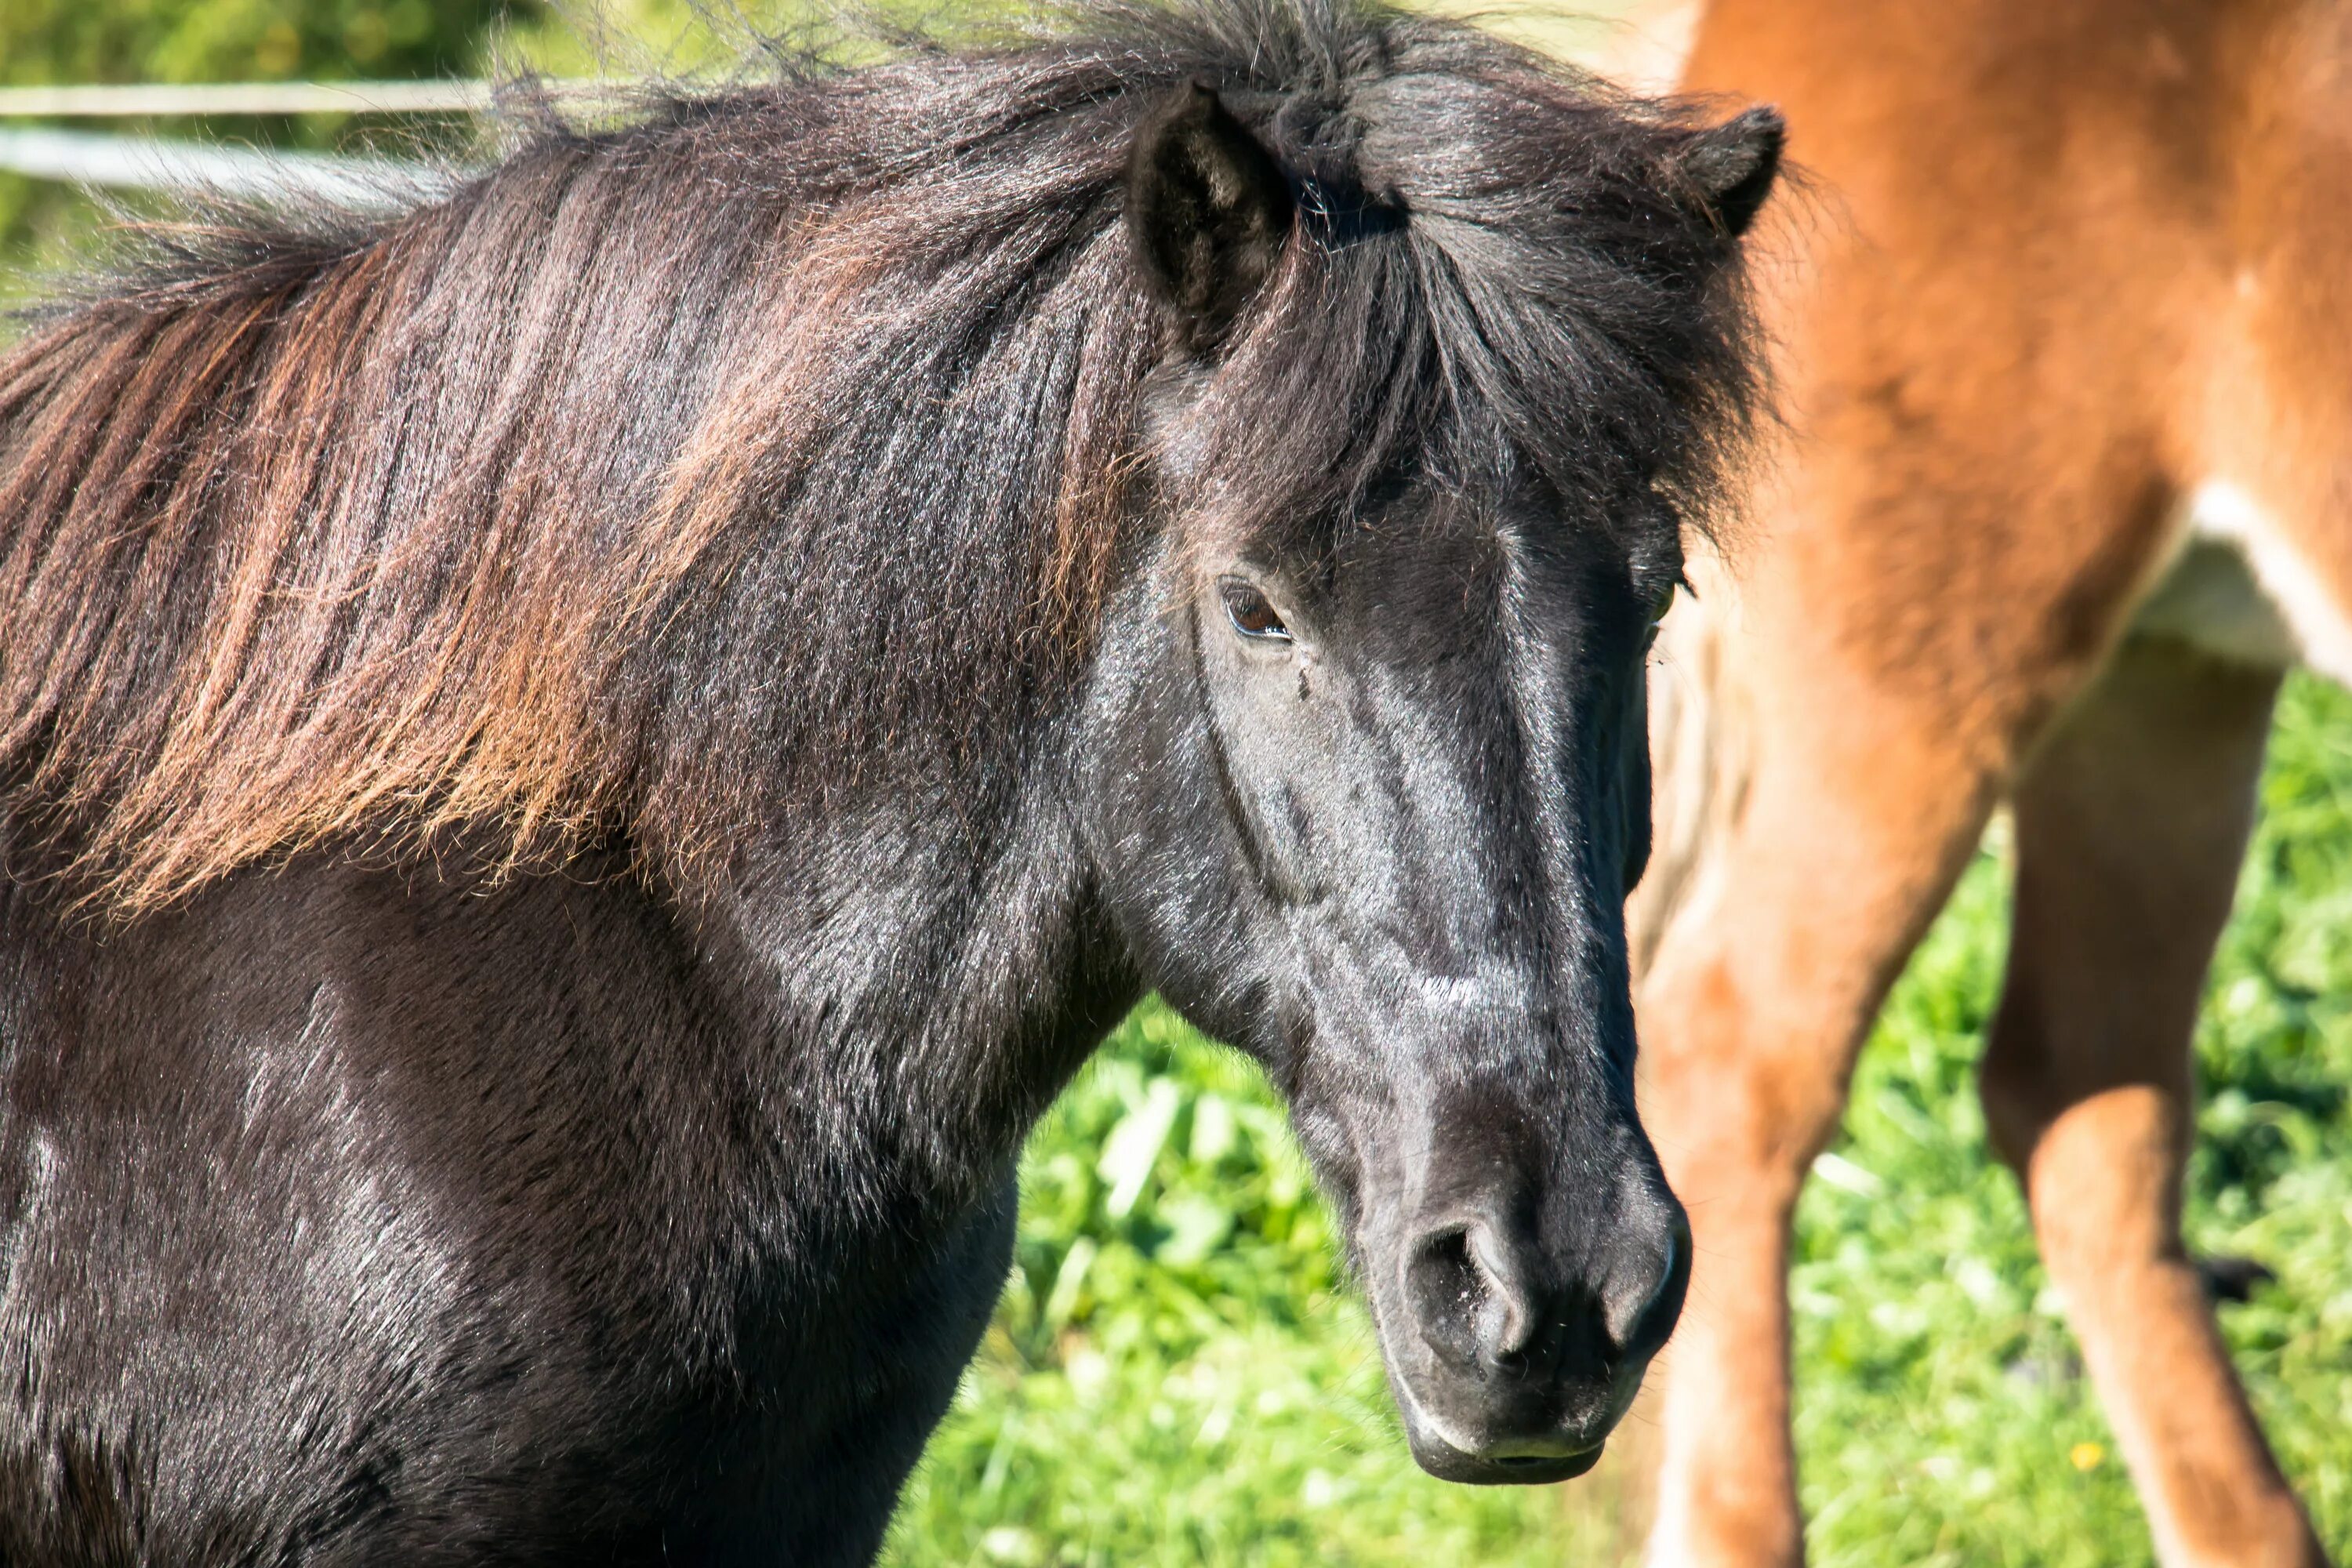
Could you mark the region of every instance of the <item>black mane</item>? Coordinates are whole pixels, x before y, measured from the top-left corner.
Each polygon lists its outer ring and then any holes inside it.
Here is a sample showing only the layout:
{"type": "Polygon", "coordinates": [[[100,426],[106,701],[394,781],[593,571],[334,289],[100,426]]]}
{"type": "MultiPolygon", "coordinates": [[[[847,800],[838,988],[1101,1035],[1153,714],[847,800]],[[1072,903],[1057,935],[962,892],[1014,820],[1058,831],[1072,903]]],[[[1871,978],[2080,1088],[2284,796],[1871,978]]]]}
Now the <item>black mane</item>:
{"type": "Polygon", "coordinates": [[[1301,217],[1279,269],[1216,360],[1187,463],[1220,477],[1219,508],[1249,527],[1341,521],[1369,488],[1407,477],[1472,488],[1531,471],[1578,523],[1696,509],[1749,396],[1726,232],[1676,171],[1696,124],[1464,25],[1337,0],[1107,0],[976,47],[918,39],[854,69],[789,50],[768,83],[667,100],[617,131],[545,126],[448,197],[383,221],[318,212],[281,231],[222,235],[64,316],[0,366],[0,809],[51,830],[94,887],[130,907],[163,900],[244,862],[334,835],[408,836],[457,820],[508,823],[519,854],[564,847],[618,816],[681,852],[726,840],[766,795],[845,775],[878,747],[957,747],[1022,727],[1085,646],[1136,530],[1152,528],[1142,400],[1171,342],[1120,229],[1121,164],[1139,119],[1188,78],[1214,87],[1284,164],[1301,217]]]}

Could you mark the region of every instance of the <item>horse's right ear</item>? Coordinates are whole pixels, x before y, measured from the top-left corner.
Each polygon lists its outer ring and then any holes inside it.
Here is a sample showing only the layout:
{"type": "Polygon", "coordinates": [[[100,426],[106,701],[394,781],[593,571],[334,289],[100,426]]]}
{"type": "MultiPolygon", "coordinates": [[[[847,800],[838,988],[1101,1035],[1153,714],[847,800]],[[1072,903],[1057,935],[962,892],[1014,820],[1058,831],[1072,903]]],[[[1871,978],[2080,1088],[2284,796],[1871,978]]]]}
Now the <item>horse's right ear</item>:
{"type": "Polygon", "coordinates": [[[1196,80],[1178,89],[1149,114],[1139,128],[1128,158],[1126,226],[1139,267],[1151,292],[1173,307],[1189,337],[1198,344],[1214,343],[1273,273],[1286,242],[1294,217],[1288,182],[1276,159],[1207,86],[1196,80]]]}
{"type": "Polygon", "coordinates": [[[1759,105],[1721,124],[1696,133],[1676,155],[1679,167],[1707,215],[1734,238],[1747,232],[1775,184],[1786,133],[1783,121],[1776,109],[1759,105]]]}

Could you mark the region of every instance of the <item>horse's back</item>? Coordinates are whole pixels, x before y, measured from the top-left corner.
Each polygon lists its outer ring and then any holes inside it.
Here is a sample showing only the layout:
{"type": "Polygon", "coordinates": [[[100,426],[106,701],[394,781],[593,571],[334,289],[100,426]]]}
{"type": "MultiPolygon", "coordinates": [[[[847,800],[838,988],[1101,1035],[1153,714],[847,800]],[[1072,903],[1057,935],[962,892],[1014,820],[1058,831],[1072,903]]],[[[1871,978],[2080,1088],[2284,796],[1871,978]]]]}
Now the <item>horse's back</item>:
{"type": "MultiPolygon", "coordinates": [[[[788,1393],[822,1406],[827,1388],[798,1386],[791,1356],[758,1365],[763,1280],[715,1276],[730,1217],[692,1196],[736,1155],[727,1127],[704,1125],[730,1028],[660,910],[621,881],[512,879],[490,889],[451,889],[428,876],[304,867],[242,877],[126,929],[71,921],[21,887],[0,898],[0,1563],[715,1560],[728,1533],[801,1539],[819,1561],[827,1530],[801,1506],[814,1479],[856,1539],[877,1531],[904,1459],[856,1522],[861,1466],[844,1483],[821,1436],[782,1426],[808,1411],[769,1409],[788,1393]]],[[[918,1405],[935,1416],[1003,1276],[1003,1214],[989,1214],[946,1274],[985,1282],[919,1365],[918,1405]]]]}
{"type": "Polygon", "coordinates": [[[2027,745],[2182,561],[2201,572],[2214,544],[2239,557],[2280,614],[2274,627],[2225,614],[2243,595],[2191,594],[2219,607],[2210,628],[2182,626],[2178,597],[2158,613],[2227,658],[2279,650],[2352,679],[2352,339],[2338,329],[2352,311],[2352,17],[2327,3],[2108,0],[2055,10],[1993,0],[1930,7],[1717,3],[1692,62],[1691,87],[1769,94],[1789,112],[1792,156],[1817,177],[1820,197],[1785,227],[1780,244],[1805,264],[1780,269],[1775,331],[1801,437],[1765,574],[1780,571],[1823,631],[1794,658],[1853,661],[1876,685],[1977,729],[1988,754],[2027,745]]]}

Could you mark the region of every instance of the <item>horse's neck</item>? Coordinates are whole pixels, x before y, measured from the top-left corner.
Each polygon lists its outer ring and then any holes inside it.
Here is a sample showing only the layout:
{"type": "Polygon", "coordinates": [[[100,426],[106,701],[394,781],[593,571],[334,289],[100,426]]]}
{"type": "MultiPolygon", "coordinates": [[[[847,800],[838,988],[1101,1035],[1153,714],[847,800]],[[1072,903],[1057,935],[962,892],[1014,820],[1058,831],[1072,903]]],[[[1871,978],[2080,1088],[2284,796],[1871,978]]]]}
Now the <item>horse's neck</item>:
{"type": "Polygon", "coordinates": [[[783,1121],[775,1129],[782,1149],[817,1147],[892,1181],[954,1186],[991,1179],[1101,1035],[1133,1001],[1133,984],[1092,911],[1068,825],[1035,804],[1026,784],[1011,798],[984,807],[943,793],[885,789],[789,823],[744,859],[730,885],[696,910],[713,974],[765,1061],[751,1064],[783,1121]]]}

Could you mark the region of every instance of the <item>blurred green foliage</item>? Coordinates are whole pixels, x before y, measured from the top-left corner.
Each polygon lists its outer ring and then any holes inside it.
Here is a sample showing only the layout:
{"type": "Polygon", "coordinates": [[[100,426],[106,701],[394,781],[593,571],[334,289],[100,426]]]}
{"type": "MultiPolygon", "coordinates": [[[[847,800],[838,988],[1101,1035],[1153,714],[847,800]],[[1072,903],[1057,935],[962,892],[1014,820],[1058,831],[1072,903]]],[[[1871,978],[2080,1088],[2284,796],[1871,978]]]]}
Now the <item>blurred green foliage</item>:
{"type": "MultiPolygon", "coordinates": [[[[405,78],[473,73],[509,26],[539,25],[543,15],[539,0],[8,0],[0,6],[0,86],[405,78]]],[[[100,215],[72,186],[0,172],[0,268],[18,270],[54,268],[89,244],[100,215]]],[[[285,118],[104,121],[94,128],[126,134],[155,133],[303,147],[328,147],[347,141],[357,128],[350,115],[312,115],[285,118]]],[[[21,291],[0,281],[0,294],[21,291]]]]}
{"type": "Polygon", "coordinates": [[[443,75],[472,68],[483,34],[507,17],[513,0],[118,0],[99,5],[72,0],[12,0],[0,13],[0,79],[11,85],[69,82],[201,82],[225,80],[339,79],[443,75]]]}
{"type": "MultiPolygon", "coordinates": [[[[526,70],[554,78],[691,73],[740,63],[751,36],[801,33],[833,0],[0,0],[0,86],[501,77],[526,70]]],[[[290,148],[464,153],[475,144],[477,127],[469,117],[320,113],[305,115],[89,119],[68,121],[74,130],[290,148]]],[[[102,243],[105,210],[72,186],[0,171],[0,306],[40,294],[44,279],[84,262],[102,243]]],[[[915,20],[941,14],[934,0],[853,0],[848,8],[915,20]]],[[[169,210],[166,198],[145,193],[112,193],[106,203],[140,216],[169,210]]],[[[948,15],[1000,9],[1003,0],[961,0],[948,15]]]]}

